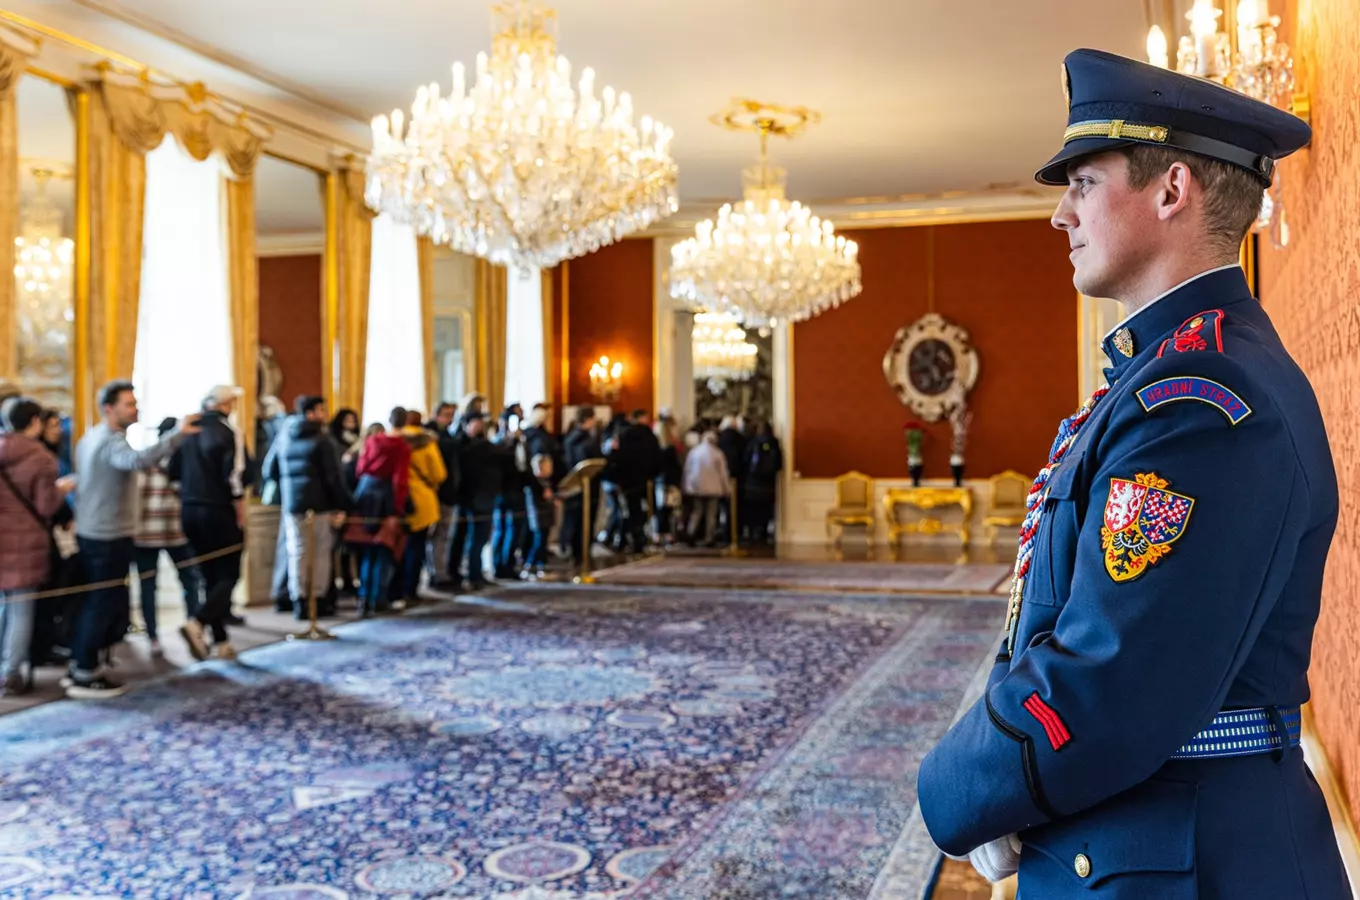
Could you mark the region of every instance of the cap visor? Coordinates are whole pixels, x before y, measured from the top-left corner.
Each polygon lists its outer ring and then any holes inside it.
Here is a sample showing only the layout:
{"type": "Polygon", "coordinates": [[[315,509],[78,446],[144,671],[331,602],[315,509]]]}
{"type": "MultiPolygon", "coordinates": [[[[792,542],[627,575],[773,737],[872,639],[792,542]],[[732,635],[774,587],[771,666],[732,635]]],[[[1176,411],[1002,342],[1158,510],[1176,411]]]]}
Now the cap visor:
{"type": "Polygon", "coordinates": [[[1039,183],[1048,185],[1063,186],[1068,185],[1067,167],[1075,161],[1088,156],[1133,145],[1131,141],[1107,138],[1081,138],[1069,142],[1047,163],[1035,173],[1035,180],[1039,183]]]}

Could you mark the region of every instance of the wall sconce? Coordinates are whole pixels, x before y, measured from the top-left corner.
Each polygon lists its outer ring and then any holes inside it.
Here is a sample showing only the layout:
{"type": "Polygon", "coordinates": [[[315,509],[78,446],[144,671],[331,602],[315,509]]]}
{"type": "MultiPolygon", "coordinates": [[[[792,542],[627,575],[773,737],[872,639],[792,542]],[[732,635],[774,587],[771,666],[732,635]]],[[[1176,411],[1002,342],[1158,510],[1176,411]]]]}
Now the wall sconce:
{"type": "MultiPolygon", "coordinates": [[[[1238,0],[1235,7],[1227,0],[1227,10],[1218,9],[1215,0],[1195,0],[1186,18],[1189,22],[1189,34],[1180,36],[1176,51],[1176,71],[1208,79],[1309,121],[1312,109],[1307,95],[1295,93],[1292,50],[1277,38],[1281,17],[1270,15],[1269,0],[1238,0]]],[[[1266,191],[1260,217],[1253,228],[1267,233],[1276,249],[1286,246],[1289,238],[1280,175],[1277,171],[1273,186],[1266,191]]],[[[1150,27],[1146,46],[1149,63],[1164,68],[1171,68],[1168,36],[1159,25],[1150,27]]]]}
{"type": "Polygon", "coordinates": [[[601,403],[610,404],[616,399],[622,388],[623,363],[615,361],[611,363],[607,356],[602,356],[597,363],[592,364],[590,371],[590,392],[601,403]]]}

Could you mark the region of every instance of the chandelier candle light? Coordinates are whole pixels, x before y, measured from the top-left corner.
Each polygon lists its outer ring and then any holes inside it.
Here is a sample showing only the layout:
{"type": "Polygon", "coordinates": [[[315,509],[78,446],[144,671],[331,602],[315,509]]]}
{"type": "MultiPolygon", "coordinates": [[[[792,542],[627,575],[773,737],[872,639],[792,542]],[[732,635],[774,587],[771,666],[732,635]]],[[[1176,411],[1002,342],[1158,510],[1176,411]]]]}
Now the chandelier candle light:
{"type": "MultiPolygon", "coordinates": [[[[1269,14],[1269,0],[1239,0],[1235,8],[1235,21],[1220,32],[1219,25],[1224,13],[1212,0],[1196,0],[1187,15],[1190,33],[1179,38],[1176,57],[1176,71],[1208,79],[1307,120],[1310,112],[1308,98],[1294,93],[1293,59],[1288,45],[1278,40],[1279,17],[1269,14]]],[[[1267,190],[1255,231],[1267,231],[1275,248],[1286,247],[1289,238],[1279,171],[1272,187],[1267,190]]],[[[1164,68],[1171,68],[1167,36],[1159,26],[1153,25],[1148,33],[1147,52],[1149,63],[1164,68]]]]}
{"type": "Polygon", "coordinates": [[[644,115],[635,127],[631,96],[605,86],[596,97],[595,72],[587,67],[573,90],[571,64],[556,52],[556,12],[525,0],[494,6],[495,31],[490,55],[480,52],[470,86],[462,62],[453,66],[452,93],[443,97],[438,83],[420,87],[408,121],[400,110],[373,120],[373,150],[369,158],[366,201],[371,208],[415,227],[420,235],[499,265],[546,268],[590,252],[661,220],[678,209],[676,166],[670,154],[672,131],[644,115]]]}
{"type": "Polygon", "coordinates": [[[602,403],[612,403],[618,396],[622,388],[623,363],[615,361],[611,363],[610,359],[606,356],[602,356],[599,361],[593,364],[589,372],[591,394],[602,403]]]}
{"type": "Polygon", "coordinates": [[[734,314],[701,311],[695,314],[692,343],[694,378],[706,380],[708,389],[715,395],[723,394],[730,381],[748,381],[755,372],[759,348],[746,340],[746,334],[734,314]]]}
{"type": "Polygon", "coordinates": [[[855,296],[862,290],[856,243],[835,235],[833,224],[814,215],[805,205],[786,200],[786,171],[768,162],[768,141],[771,136],[792,138],[820,119],[819,114],[804,108],[789,108],[737,98],[727,110],[711,118],[712,123],[731,130],[758,132],[761,147],[759,164],[744,171],[744,202],[722,206],[717,217],[698,224],[694,237],[680,242],[672,250],[671,295],[700,308],[732,312],[748,329],[806,320],[855,296]]]}

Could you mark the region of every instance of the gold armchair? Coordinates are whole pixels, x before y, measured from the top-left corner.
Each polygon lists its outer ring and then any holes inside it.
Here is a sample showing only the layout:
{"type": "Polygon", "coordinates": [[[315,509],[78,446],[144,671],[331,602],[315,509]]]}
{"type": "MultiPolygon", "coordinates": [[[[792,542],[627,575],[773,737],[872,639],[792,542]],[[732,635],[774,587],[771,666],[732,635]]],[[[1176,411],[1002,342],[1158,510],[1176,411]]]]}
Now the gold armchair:
{"type": "Polygon", "coordinates": [[[839,527],[840,531],[835,534],[835,544],[839,546],[846,525],[861,525],[866,528],[869,545],[873,544],[875,528],[874,493],[874,482],[870,477],[853,470],[835,479],[835,506],[826,513],[827,539],[831,541],[834,528],[839,527]]]}
{"type": "Polygon", "coordinates": [[[1011,469],[989,479],[990,492],[989,503],[983,523],[987,530],[989,544],[995,542],[998,527],[1017,528],[1023,524],[1026,512],[1026,502],[1032,479],[1011,469]]]}

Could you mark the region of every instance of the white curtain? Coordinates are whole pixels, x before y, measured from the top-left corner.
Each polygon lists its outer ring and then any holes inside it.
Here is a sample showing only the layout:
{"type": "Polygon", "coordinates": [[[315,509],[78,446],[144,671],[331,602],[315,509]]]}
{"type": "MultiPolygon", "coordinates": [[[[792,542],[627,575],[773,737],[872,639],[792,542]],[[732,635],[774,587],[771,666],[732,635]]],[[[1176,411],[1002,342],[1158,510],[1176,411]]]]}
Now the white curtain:
{"type": "Polygon", "coordinates": [[[179,417],[198,411],[207,392],[213,385],[234,383],[230,309],[225,190],[222,165],[215,156],[199,163],[183,152],[172,136],[167,135],[161,146],[147,155],[143,258],[133,379],[139,404],[141,428],[130,431],[129,440],[142,446],[155,441],[155,428],[164,417],[179,417]]]}
{"type": "Polygon", "coordinates": [[[372,222],[371,268],[363,411],[363,423],[387,422],[392,409],[397,406],[424,411],[426,391],[419,268],[415,233],[411,227],[398,224],[384,213],[372,222]]]}
{"type": "Polygon", "coordinates": [[[519,270],[513,267],[508,271],[506,324],[507,330],[504,398],[507,405],[518,401],[527,412],[535,403],[545,402],[547,395],[544,344],[541,270],[536,268],[519,270]]]}

